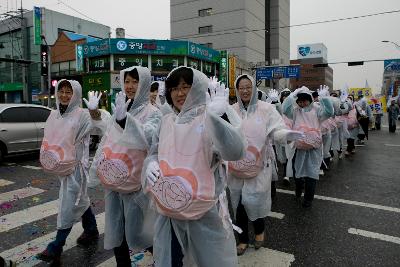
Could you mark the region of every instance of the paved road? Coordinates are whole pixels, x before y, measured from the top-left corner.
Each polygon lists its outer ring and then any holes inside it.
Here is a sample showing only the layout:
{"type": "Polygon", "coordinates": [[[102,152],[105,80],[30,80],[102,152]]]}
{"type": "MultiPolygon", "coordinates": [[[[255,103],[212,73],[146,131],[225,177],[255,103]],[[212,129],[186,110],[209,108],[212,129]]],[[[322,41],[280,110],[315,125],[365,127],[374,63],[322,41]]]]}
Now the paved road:
{"type": "MultiPolygon", "coordinates": [[[[243,256],[239,258],[241,266],[400,266],[400,184],[399,180],[400,160],[400,134],[390,135],[386,127],[380,132],[372,132],[367,145],[357,148],[357,152],[353,157],[341,160],[335,158],[330,171],[317,183],[316,198],[311,209],[304,209],[294,201],[293,191],[294,187],[284,187],[279,183],[277,202],[272,206],[273,213],[267,219],[267,224],[265,248],[256,252],[250,250],[243,256]]],[[[20,261],[21,266],[47,266],[32,256],[42,250],[55,233],[58,189],[58,179],[42,171],[37,160],[38,154],[32,154],[8,158],[0,166],[0,255],[20,261]]],[[[76,246],[75,239],[82,231],[77,225],[67,242],[63,256],[63,266],[115,266],[112,252],[102,249],[103,235],[97,245],[89,249],[76,246]]],[[[104,227],[104,205],[102,189],[99,187],[90,190],[91,199],[97,216],[100,232],[104,227]]]]}

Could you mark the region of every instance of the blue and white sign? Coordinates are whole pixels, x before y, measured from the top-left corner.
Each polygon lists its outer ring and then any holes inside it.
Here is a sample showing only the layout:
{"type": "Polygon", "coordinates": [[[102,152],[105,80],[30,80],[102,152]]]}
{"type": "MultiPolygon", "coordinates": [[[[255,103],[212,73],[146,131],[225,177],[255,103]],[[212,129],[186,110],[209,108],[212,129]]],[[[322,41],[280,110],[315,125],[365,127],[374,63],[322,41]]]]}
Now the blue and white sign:
{"type": "Polygon", "coordinates": [[[116,46],[119,51],[125,51],[127,49],[127,45],[128,46],[126,41],[125,40],[121,40],[117,42],[116,46]]]}
{"type": "Polygon", "coordinates": [[[256,73],[256,78],[257,80],[270,79],[291,78],[299,78],[300,76],[300,66],[298,65],[291,65],[287,66],[282,66],[276,67],[270,66],[272,67],[267,67],[257,68],[256,73]]]}
{"type": "Polygon", "coordinates": [[[393,59],[389,60],[385,60],[384,63],[384,73],[400,73],[400,59],[393,59]]]}
{"type": "Polygon", "coordinates": [[[327,60],[327,49],[325,45],[321,43],[316,43],[314,44],[309,44],[299,45],[297,48],[297,58],[299,59],[318,58],[322,58],[326,60],[327,60]]]}

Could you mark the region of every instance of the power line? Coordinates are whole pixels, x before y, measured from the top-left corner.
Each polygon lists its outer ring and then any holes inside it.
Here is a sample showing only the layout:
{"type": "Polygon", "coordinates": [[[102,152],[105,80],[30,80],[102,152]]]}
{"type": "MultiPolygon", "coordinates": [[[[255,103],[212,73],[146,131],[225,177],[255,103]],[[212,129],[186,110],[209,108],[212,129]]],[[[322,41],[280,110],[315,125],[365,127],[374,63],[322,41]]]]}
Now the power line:
{"type": "MultiPolygon", "coordinates": [[[[327,20],[312,22],[298,24],[281,26],[277,27],[271,27],[270,30],[299,27],[315,25],[336,22],[345,21],[364,18],[369,17],[399,13],[400,11],[400,10],[390,10],[392,11],[387,11],[356,16],[341,18],[327,20]]],[[[264,31],[268,30],[265,28],[260,29],[239,30],[235,31],[225,30],[216,31],[212,33],[184,35],[174,39],[182,38],[197,37],[209,37],[229,34],[242,33],[255,32],[260,31],[264,31]]]]}

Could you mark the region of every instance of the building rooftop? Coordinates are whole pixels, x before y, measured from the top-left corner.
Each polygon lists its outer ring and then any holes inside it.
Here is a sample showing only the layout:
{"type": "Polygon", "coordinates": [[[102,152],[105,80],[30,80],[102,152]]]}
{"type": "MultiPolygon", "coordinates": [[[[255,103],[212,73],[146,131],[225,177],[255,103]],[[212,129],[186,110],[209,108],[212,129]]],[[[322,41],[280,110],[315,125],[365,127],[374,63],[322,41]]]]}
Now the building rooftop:
{"type": "Polygon", "coordinates": [[[76,40],[86,39],[87,43],[93,42],[101,39],[89,36],[79,34],[65,31],[63,33],[72,41],[78,41],[76,40]]]}

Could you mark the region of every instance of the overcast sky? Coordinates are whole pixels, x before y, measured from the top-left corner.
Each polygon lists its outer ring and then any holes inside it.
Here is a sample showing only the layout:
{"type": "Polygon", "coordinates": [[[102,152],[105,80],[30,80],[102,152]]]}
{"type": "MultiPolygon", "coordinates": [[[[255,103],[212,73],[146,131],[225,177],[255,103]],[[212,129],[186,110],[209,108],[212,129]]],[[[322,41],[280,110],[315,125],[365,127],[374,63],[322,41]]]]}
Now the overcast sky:
{"type": "MultiPolygon", "coordinates": [[[[356,61],[366,59],[400,58],[400,51],[393,45],[381,42],[381,40],[390,40],[400,44],[399,26],[400,22],[400,13],[383,15],[346,21],[291,28],[291,60],[296,58],[296,48],[298,44],[318,43],[322,42],[328,47],[328,62],[347,61],[356,61]]],[[[143,38],[169,39],[170,35],[169,21],[170,17],[168,0],[117,0],[109,1],[87,0],[62,0],[68,5],[96,21],[114,28],[119,27],[124,27],[128,38],[133,36],[143,38]]],[[[291,25],[317,21],[356,16],[394,10],[400,10],[400,0],[291,0],[291,25]]],[[[332,66],[334,70],[334,88],[342,87],[346,84],[350,87],[364,87],[366,79],[371,87],[380,89],[382,81],[383,61],[374,63],[367,63],[363,66],[349,67],[345,64],[332,66]]],[[[84,16],[66,6],[58,0],[23,0],[24,8],[30,9],[34,6],[43,6],[50,9],[84,18],[84,16]]],[[[0,13],[8,10],[15,9],[17,4],[19,8],[20,0],[0,0],[0,13]]]]}

